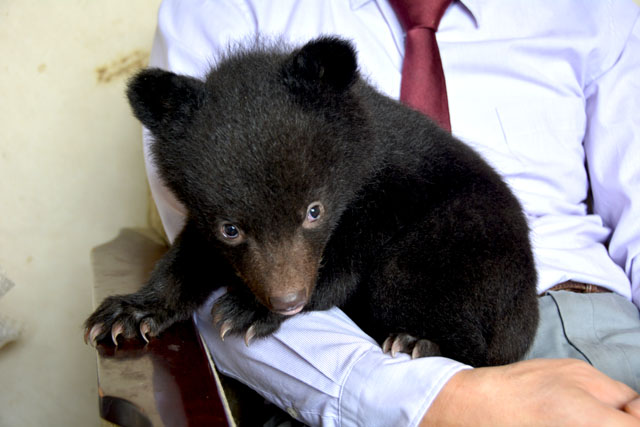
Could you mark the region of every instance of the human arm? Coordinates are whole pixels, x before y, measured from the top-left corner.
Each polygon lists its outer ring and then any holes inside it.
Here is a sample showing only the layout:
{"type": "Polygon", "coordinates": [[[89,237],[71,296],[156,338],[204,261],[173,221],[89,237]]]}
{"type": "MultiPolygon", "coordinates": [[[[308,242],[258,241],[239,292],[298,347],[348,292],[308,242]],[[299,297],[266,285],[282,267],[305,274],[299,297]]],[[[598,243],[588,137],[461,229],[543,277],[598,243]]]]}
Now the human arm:
{"type": "Polygon", "coordinates": [[[441,391],[423,418],[420,426],[475,425],[479,426],[514,425],[547,425],[640,426],[640,396],[629,387],[611,379],[586,363],[572,359],[535,359],[503,366],[462,371],[453,376],[441,391]]]}
{"type": "Polygon", "coordinates": [[[373,426],[402,425],[415,426],[442,386],[457,372],[468,367],[446,358],[425,358],[412,360],[405,353],[394,358],[382,353],[380,346],[367,336],[339,309],[297,315],[283,323],[280,329],[271,338],[254,340],[247,348],[242,337],[226,336],[223,343],[220,339],[218,329],[212,324],[209,309],[212,301],[199,311],[196,321],[201,334],[212,353],[218,369],[224,374],[240,380],[289,413],[309,425],[373,426]]]}

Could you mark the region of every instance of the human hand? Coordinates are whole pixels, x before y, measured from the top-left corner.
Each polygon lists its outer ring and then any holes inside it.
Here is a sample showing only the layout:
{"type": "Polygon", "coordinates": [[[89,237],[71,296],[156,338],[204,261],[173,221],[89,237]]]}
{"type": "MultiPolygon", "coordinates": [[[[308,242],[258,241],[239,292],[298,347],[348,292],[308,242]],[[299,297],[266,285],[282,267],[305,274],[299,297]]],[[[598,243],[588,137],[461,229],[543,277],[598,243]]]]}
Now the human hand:
{"type": "Polygon", "coordinates": [[[422,419],[421,426],[472,425],[501,426],[505,425],[556,426],[640,426],[640,396],[625,384],[615,381],[586,363],[572,359],[534,359],[503,366],[473,369],[459,372],[446,384],[422,419]]]}

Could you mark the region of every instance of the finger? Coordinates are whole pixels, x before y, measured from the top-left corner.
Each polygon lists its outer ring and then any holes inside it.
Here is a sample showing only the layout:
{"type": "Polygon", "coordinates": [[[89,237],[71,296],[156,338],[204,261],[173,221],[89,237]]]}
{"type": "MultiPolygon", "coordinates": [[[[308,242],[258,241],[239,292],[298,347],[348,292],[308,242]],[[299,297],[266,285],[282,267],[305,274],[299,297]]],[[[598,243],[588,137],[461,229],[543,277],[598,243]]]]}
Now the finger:
{"type": "Polygon", "coordinates": [[[591,390],[592,393],[602,402],[620,410],[622,410],[639,396],[635,391],[625,384],[614,380],[608,377],[603,374],[598,385],[592,384],[598,391],[591,390]]]}
{"type": "Polygon", "coordinates": [[[578,425],[593,426],[640,427],[640,420],[634,416],[619,409],[612,407],[605,403],[594,399],[587,392],[582,398],[577,394],[576,405],[570,405],[564,408],[564,411],[559,411],[558,414],[562,414],[560,424],[570,426],[578,425]]]}
{"type": "Polygon", "coordinates": [[[631,415],[632,415],[637,418],[640,419],[640,397],[636,397],[636,398],[625,405],[624,410],[626,412],[631,415]]]}
{"type": "Polygon", "coordinates": [[[625,412],[617,410],[614,410],[614,412],[610,414],[610,416],[603,420],[602,423],[597,423],[593,425],[605,426],[634,427],[640,427],[640,419],[625,412]]]}
{"type": "Polygon", "coordinates": [[[632,388],[621,382],[615,380],[588,364],[577,360],[566,360],[567,364],[562,369],[580,385],[582,389],[586,391],[601,402],[609,406],[622,410],[626,404],[639,396],[632,388]]]}

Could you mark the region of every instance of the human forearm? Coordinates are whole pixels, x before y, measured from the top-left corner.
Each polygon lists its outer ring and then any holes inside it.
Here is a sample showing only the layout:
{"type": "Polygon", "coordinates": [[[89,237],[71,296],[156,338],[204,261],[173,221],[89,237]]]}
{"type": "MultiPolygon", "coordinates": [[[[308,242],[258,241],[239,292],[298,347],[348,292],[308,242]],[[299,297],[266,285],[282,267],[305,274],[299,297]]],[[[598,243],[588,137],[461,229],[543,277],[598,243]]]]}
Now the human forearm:
{"type": "Polygon", "coordinates": [[[584,362],[568,359],[536,359],[503,366],[462,371],[453,376],[443,388],[422,419],[421,426],[478,425],[496,426],[509,425],[551,425],[640,426],[640,401],[637,393],[625,385],[609,378],[584,362]]]}

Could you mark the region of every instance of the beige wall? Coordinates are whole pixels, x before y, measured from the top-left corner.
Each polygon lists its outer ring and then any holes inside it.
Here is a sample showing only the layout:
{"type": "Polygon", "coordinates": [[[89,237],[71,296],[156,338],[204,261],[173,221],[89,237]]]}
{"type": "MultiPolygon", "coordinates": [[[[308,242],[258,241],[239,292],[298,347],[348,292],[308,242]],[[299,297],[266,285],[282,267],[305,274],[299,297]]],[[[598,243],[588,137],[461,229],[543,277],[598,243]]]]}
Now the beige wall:
{"type": "Polygon", "coordinates": [[[20,340],[0,349],[0,426],[98,426],[97,395],[94,351],[82,342],[82,322],[91,310],[91,277],[89,254],[91,247],[114,237],[121,226],[144,226],[146,213],[146,189],[140,142],[140,128],[131,115],[123,93],[127,74],[146,61],[155,25],[158,0],[1,0],[0,5],[0,265],[16,285],[0,302],[0,313],[22,321],[25,327],[20,340]]]}

